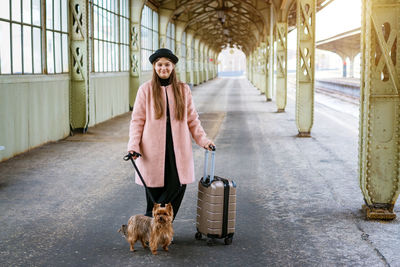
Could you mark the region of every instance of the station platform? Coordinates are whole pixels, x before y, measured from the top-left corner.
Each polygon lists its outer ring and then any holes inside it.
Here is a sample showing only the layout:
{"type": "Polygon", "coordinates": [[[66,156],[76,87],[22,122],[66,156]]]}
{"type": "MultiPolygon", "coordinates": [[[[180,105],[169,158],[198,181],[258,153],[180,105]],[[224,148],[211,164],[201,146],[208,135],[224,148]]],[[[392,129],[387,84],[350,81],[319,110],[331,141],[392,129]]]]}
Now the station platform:
{"type": "MultiPolygon", "coordinates": [[[[137,244],[137,252],[130,252],[128,243],[116,232],[121,224],[125,224],[131,215],[143,213],[145,208],[144,188],[133,183],[133,167],[122,159],[125,154],[130,114],[125,114],[89,129],[88,134],[72,136],[60,141],[44,145],[0,164],[0,266],[7,266],[392,266],[400,266],[400,223],[399,218],[389,222],[367,221],[361,209],[363,201],[358,182],[358,105],[316,92],[314,124],[310,138],[298,138],[295,117],[295,91],[293,87],[288,88],[288,104],[285,113],[277,113],[275,102],[265,102],[265,97],[244,78],[216,78],[193,88],[194,100],[205,130],[217,145],[216,164],[216,175],[234,179],[237,184],[237,213],[236,230],[232,245],[227,246],[221,241],[210,247],[205,240],[194,240],[197,193],[197,182],[188,186],[181,208],[174,223],[175,236],[169,252],[160,251],[156,257],[137,244]]],[[[201,178],[205,151],[194,145],[194,153],[196,177],[201,178]]],[[[400,214],[399,206],[395,206],[395,213],[400,214]]]]}

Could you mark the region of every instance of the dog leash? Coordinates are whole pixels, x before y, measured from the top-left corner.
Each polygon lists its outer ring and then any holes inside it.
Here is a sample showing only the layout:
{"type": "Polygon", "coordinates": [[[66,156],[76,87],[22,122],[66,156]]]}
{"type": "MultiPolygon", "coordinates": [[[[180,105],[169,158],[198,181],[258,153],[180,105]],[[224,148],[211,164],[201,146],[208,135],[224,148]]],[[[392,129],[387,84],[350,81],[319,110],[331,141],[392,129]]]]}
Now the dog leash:
{"type": "Polygon", "coordinates": [[[133,156],[141,157],[140,156],[142,155],[134,151],[133,155],[132,153],[130,153],[122,158],[126,161],[131,160],[132,163],[135,169],[138,174],[141,181],[144,186],[146,191],[148,194],[150,198],[154,205],[156,202],[150,191],[147,186],[133,158],[133,156]]]}

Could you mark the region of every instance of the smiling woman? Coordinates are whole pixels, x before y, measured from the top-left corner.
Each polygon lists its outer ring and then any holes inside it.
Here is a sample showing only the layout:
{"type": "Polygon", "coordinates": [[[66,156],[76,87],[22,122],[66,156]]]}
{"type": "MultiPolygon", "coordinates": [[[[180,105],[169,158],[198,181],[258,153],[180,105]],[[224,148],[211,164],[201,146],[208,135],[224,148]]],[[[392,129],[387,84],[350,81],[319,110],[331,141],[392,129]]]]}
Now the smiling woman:
{"type": "MultiPolygon", "coordinates": [[[[192,136],[198,145],[206,149],[210,149],[210,145],[214,146],[213,142],[207,138],[196,112],[188,85],[178,81],[175,71],[175,65],[179,60],[169,49],[164,48],[156,50],[148,59],[153,66],[153,79],[145,83],[139,88],[136,98],[130,124],[129,139],[127,149],[137,163],[150,193],[146,192],[147,206],[145,215],[152,216],[153,202],[165,204],[172,203],[175,218],[178,211],[186,189],[186,184],[194,182],[194,167],[191,140],[192,136]]],[[[136,179],[137,184],[142,184],[140,180],[136,179]]]]}

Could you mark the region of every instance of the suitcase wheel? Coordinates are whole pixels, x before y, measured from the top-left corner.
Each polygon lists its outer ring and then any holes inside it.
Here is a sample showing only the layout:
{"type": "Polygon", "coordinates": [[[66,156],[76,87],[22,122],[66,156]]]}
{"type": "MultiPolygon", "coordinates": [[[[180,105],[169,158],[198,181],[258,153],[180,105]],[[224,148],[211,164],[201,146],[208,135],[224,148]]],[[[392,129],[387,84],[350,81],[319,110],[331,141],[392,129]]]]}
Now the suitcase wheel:
{"type": "Polygon", "coordinates": [[[233,237],[226,237],[224,240],[225,245],[231,245],[233,240],[233,237]]]}
{"type": "Polygon", "coordinates": [[[202,234],[200,232],[196,232],[195,237],[196,240],[201,240],[202,238],[202,234]]]}

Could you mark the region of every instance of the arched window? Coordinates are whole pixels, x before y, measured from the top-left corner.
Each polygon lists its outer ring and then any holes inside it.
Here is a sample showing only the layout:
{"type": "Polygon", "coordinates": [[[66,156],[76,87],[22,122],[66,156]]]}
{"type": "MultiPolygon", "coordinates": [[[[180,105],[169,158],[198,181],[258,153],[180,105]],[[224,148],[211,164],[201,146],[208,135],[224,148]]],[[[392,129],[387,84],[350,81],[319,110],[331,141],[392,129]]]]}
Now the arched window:
{"type": "Polygon", "coordinates": [[[173,23],[168,23],[167,30],[167,39],[166,48],[170,49],[174,54],[175,52],[175,24],[173,23]]]}
{"type": "Polygon", "coordinates": [[[145,4],[142,11],[141,24],[141,67],[142,71],[148,71],[152,70],[152,66],[148,59],[151,54],[159,48],[159,32],[158,13],[150,8],[150,7],[145,4]]]}
{"type": "Polygon", "coordinates": [[[92,17],[90,21],[90,25],[89,30],[91,39],[92,51],[91,55],[92,59],[91,71],[100,72],[125,71],[129,71],[129,1],[125,0],[106,2],[107,1],[89,0],[92,17]]]}

